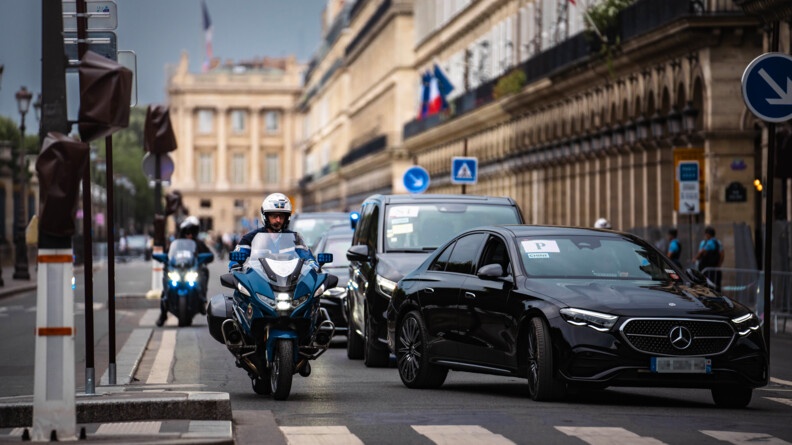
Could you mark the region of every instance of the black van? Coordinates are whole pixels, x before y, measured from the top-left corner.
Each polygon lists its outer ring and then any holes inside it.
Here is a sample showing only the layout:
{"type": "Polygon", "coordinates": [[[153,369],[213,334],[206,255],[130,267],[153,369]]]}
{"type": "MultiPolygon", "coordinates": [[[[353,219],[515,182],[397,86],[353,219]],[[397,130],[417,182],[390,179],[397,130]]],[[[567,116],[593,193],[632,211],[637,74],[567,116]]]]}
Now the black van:
{"type": "Polygon", "coordinates": [[[524,220],[517,204],[512,198],[463,195],[420,194],[416,195],[372,195],[363,202],[347,258],[350,262],[350,277],[345,309],[349,324],[347,354],[350,359],[363,359],[367,367],[388,366],[390,353],[387,344],[386,310],[396,284],[402,277],[422,263],[432,251],[460,232],[477,226],[504,224],[523,224],[524,220]]]}

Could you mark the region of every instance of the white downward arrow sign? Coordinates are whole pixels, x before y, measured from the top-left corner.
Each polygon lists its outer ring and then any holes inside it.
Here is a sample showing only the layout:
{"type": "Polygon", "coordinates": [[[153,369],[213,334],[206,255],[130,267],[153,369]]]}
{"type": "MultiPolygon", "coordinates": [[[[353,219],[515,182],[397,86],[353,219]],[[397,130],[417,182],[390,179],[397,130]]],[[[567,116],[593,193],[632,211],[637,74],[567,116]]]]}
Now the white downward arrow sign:
{"type": "Polygon", "coordinates": [[[413,186],[417,188],[418,188],[422,187],[424,182],[422,178],[417,177],[414,175],[410,174],[410,177],[413,181],[413,186]]]}
{"type": "Polygon", "coordinates": [[[766,98],[768,103],[774,105],[792,105],[792,80],[788,77],[785,79],[787,80],[786,91],[784,91],[766,71],[762,68],[758,73],[778,95],[780,98],[766,98]]]}

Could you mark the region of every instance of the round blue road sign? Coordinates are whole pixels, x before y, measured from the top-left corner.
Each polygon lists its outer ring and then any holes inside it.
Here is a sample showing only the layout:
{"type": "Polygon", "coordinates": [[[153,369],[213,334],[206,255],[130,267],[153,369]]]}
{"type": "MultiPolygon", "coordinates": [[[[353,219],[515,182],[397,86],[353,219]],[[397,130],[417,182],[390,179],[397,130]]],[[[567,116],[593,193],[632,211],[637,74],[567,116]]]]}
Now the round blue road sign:
{"type": "Polygon", "coordinates": [[[430,182],[430,177],[427,170],[419,166],[413,166],[405,171],[403,178],[403,183],[407,191],[414,194],[422,193],[428,189],[430,182]]]}
{"type": "Polygon", "coordinates": [[[754,59],[746,68],[742,77],[742,88],[744,101],[753,114],[766,122],[784,122],[792,118],[792,56],[780,53],[765,53],[754,59]]]}

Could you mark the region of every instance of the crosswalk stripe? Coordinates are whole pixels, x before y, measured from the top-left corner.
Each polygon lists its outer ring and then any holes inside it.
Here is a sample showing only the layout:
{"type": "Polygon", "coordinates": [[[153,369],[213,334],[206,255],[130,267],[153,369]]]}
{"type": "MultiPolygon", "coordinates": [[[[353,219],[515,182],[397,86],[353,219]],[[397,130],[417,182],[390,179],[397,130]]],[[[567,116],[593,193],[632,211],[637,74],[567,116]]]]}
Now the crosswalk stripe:
{"type": "Polygon", "coordinates": [[[790,445],[790,443],[783,440],[767,434],[759,433],[721,431],[701,430],[702,433],[709,436],[722,441],[728,442],[735,445],[747,445],[759,443],[766,445],[790,445]]]}
{"type": "Polygon", "coordinates": [[[284,435],[288,444],[293,445],[331,445],[335,444],[344,445],[363,445],[362,441],[348,430],[346,426],[319,426],[295,427],[281,426],[280,429],[284,435]]]}
{"type": "Polygon", "coordinates": [[[788,398],[765,397],[766,399],[780,403],[787,405],[792,406],[792,399],[788,398]]]}
{"type": "Polygon", "coordinates": [[[175,350],[176,340],[176,330],[167,330],[162,332],[161,342],[149,375],[146,384],[157,384],[168,383],[168,379],[175,350]]]}
{"type": "Polygon", "coordinates": [[[159,434],[162,422],[158,421],[145,421],[143,422],[128,422],[104,423],[100,425],[95,434],[98,435],[146,435],[159,434]]]}
{"type": "Polygon", "coordinates": [[[514,443],[503,436],[492,432],[478,425],[413,425],[412,428],[420,434],[425,436],[438,445],[475,445],[484,443],[498,445],[509,445],[514,443]]]}
{"type": "Polygon", "coordinates": [[[643,437],[638,435],[623,428],[615,427],[581,427],[555,426],[556,429],[570,436],[576,437],[591,445],[606,445],[623,444],[628,445],[660,445],[665,443],[661,441],[650,437],[643,437]]]}

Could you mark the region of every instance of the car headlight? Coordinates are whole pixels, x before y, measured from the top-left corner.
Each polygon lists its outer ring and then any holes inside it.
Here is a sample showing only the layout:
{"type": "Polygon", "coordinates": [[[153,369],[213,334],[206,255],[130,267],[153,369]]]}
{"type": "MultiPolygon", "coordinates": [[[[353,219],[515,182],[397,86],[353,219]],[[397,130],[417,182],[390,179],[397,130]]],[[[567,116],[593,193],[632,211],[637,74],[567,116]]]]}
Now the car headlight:
{"type": "Polygon", "coordinates": [[[760,321],[756,315],[751,313],[735,318],[731,320],[735,328],[740,336],[744,336],[750,334],[751,332],[759,329],[761,324],[760,321]]]}
{"type": "Polygon", "coordinates": [[[560,310],[561,316],[569,323],[578,326],[587,326],[598,331],[603,332],[610,330],[614,325],[618,318],[618,316],[575,308],[564,308],[560,310]]]}
{"type": "Polygon", "coordinates": [[[376,275],[376,282],[380,292],[389,298],[391,298],[394,290],[396,286],[396,282],[390,280],[379,275],[376,275]]]}

